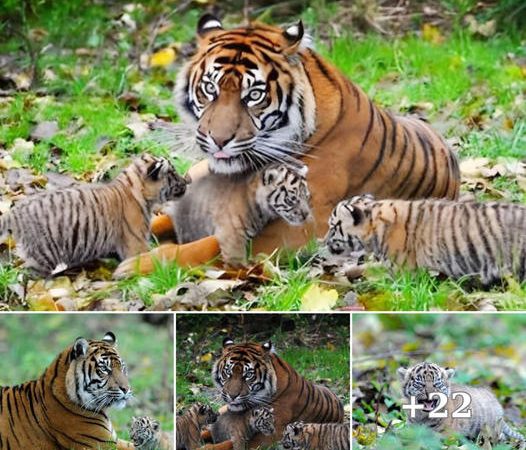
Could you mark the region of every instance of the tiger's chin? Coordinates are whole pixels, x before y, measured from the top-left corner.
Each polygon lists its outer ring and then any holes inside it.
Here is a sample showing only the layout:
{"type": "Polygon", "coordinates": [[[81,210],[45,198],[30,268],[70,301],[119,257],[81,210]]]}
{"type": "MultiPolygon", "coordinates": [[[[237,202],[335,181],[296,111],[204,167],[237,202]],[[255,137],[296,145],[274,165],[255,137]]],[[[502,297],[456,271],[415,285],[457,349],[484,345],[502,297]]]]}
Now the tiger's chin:
{"type": "Polygon", "coordinates": [[[215,174],[226,175],[234,175],[243,174],[251,172],[256,169],[247,164],[244,158],[238,156],[234,156],[227,159],[218,159],[210,155],[209,160],[209,171],[215,174]]]}
{"type": "Polygon", "coordinates": [[[243,403],[231,403],[227,404],[227,407],[230,412],[240,412],[245,411],[249,408],[248,405],[247,405],[243,403]]]}
{"type": "Polygon", "coordinates": [[[118,400],[111,404],[110,406],[115,409],[120,410],[125,408],[127,404],[127,400],[123,399],[119,400],[118,400]]]}

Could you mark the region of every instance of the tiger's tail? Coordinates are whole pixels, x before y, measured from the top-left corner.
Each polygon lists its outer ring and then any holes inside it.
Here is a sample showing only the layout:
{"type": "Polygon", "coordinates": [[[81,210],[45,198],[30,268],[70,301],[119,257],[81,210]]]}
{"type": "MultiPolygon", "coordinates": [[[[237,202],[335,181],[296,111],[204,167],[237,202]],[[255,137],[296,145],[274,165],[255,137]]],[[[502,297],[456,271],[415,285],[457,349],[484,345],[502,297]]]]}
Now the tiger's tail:
{"type": "Polygon", "coordinates": [[[520,433],[512,429],[506,422],[502,421],[502,432],[506,437],[517,440],[522,442],[526,442],[526,438],[520,433]]]}

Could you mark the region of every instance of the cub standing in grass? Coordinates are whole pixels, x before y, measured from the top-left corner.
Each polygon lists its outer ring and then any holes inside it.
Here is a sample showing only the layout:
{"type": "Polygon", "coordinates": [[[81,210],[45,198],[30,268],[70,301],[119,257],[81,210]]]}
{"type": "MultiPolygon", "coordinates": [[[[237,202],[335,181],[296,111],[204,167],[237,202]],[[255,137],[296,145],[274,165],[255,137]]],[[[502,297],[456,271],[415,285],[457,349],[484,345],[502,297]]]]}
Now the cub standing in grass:
{"type": "Polygon", "coordinates": [[[235,412],[227,411],[219,416],[217,420],[210,428],[210,432],[214,444],[202,446],[200,450],[248,450],[248,444],[253,437],[258,433],[268,436],[273,435],[275,431],[275,421],[273,408],[265,407],[257,407],[245,412],[235,412]]]}
{"type": "Polygon", "coordinates": [[[296,420],[319,423],[342,422],[344,418],[343,406],[339,398],[326,387],[314,384],[304,378],[274,352],[271,342],[267,342],[261,345],[253,342],[235,344],[231,338],[226,338],[223,343],[223,352],[214,365],[212,374],[214,382],[220,390],[221,396],[226,403],[229,411],[236,413],[244,412],[259,406],[270,406],[274,409],[275,431],[271,436],[256,434],[249,442],[249,449],[280,442],[285,425],[296,420]]]}
{"type": "Polygon", "coordinates": [[[504,420],[502,408],[495,396],[488,389],[450,383],[455,373],[455,369],[443,368],[436,364],[424,362],[409,368],[399,368],[398,372],[402,385],[402,392],[408,403],[411,397],[415,398],[418,404],[423,405],[423,409],[415,411],[414,417],[409,416],[409,422],[426,425],[438,432],[449,431],[458,432],[471,439],[476,439],[480,433],[490,432],[494,434],[493,439],[497,441],[505,441],[511,439],[515,439],[525,443],[525,438],[519,433],[511,429],[504,420]],[[447,396],[447,402],[443,410],[447,411],[447,418],[432,418],[428,416],[438,405],[438,398],[430,398],[431,393],[441,393],[447,396]],[[459,395],[453,398],[453,394],[458,392],[467,394],[470,398],[470,402],[465,409],[471,409],[471,417],[467,418],[454,417],[454,412],[463,409],[465,400],[463,396],[459,395]]]}
{"type": "Polygon", "coordinates": [[[287,425],[283,434],[283,438],[281,442],[282,446],[285,450],[350,450],[350,426],[348,423],[344,424],[338,423],[316,424],[311,424],[300,422],[295,422],[287,425]]]}
{"type": "Polygon", "coordinates": [[[200,446],[201,442],[201,431],[204,426],[214,423],[217,419],[218,415],[214,412],[210,406],[199,403],[195,403],[181,416],[176,417],[176,450],[194,450],[200,446]]]}
{"type": "Polygon", "coordinates": [[[258,234],[268,222],[279,217],[292,225],[301,225],[310,215],[310,193],[306,182],[307,166],[297,168],[280,164],[274,164],[246,179],[227,179],[220,190],[213,189],[215,179],[214,175],[200,179],[189,187],[188,194],[192,193],[192,201],[185,201],[186,196],[174,202],[172,207],[167,210],[172,220],[176,237],[179,243],[187,243],[214,234],[219,242],[222,257],[225,262],[233,264],[245,261],[247,242],[258,234]],[[239,190],[240,184],[245,187],[239,190]],[[221,208],[216,208],[219,203],[221,208]]]}
{"type": "Polygon", "coordinates": [[[27,266],[45,274],[54,274],[115,252],[122,259],[148,250],[149,224],[153,204],[169,201],[184,194],[187,181],[180,176],[166,159],[144,154],[138,158],[109,184],[87,184],[41,193],[22,200],[5,216],[0,217],[0,240],[9,233],[15,238],[17,251],[27,266]]]}
{"type": "Polygon", "coordinates": [[[123,408],[132,395],[128,380],[126,366],[115,348],[116,339],[113,333],[109,332],[100,341],[77,338],[73,344],[61,352],[40,378],[12,387],[0,387],[0,449],[73,450],[102,449],[133,449],[132,445],[118,439],[106,412],[110,407],[123,408]]]}
{"type": "Polygon", "coordinates": [[[136,450],[173,450],[173,433],[165,432],[161,430],[159,421],[148,416],[144,416],[142,417],[133,417],[130,429],[130,435],[136,450]]]}
{"type": "Polygon", "coordinates": [[[478,276],[484,285],[489,285],[509,275],[514,275],[521,281],[526,280],[526,207],[522,205],[495,202],[481,203],[468,201],[460,202],[441,200],[383,200],[375,201],[371,195],[364,195],[340,202],[332,212],[329,223],[330,228],[327,238],[328,247],[339,252],[353,237],[359,239],[367,251],[384,261],[391,262],[411,268],[422,267],[443,273],[451,277],[478,276]]]}

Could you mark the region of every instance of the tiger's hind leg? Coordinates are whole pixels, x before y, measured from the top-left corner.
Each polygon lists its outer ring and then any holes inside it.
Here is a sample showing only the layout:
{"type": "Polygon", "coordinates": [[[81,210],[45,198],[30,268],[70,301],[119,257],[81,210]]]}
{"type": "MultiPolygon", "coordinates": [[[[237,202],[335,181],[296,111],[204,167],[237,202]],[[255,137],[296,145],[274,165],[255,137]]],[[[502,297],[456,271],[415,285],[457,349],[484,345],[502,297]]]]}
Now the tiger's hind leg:
{"type": "Polygon", "coordinates": [[[220,254],[220,248],[217,240],[213,235],[187,244],[180,245],[174,244],[164,244],[149,252],[144,253],[127,259],[120,264],[112,276],[116,279],[122,279],[136,274],[143,275],[153,272],[156,265],[169,262],[175,262],[184,267],[192,267],[202,265],[211,261],[220,254]]]}

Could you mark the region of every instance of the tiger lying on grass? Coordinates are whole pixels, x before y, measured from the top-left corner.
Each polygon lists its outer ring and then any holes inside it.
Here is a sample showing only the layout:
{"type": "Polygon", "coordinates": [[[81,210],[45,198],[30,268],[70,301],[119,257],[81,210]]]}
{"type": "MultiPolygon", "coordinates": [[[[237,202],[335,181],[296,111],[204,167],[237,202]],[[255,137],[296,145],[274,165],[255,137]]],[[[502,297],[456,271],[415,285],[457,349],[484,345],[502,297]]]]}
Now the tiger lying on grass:
{"type": "Polygon", "coordinates": [[[350,427],[349,423],[330,423],[318,424],[298,422],[288,424],[285,429],[281,443],[284,450],[350,450],[350,427]]]}
{"type": "Polygon", "coordinates": [[[438,432],[449,431],[457,432],[471,439],[475,439],[482,433],[491,432],[493,442],[505,441],[511,439],[517,440],[526,444],[525,437],[510,428],[503,418],[504,414],[501,406],[492,392],[488,389],[451,383],[451,379],[455,373],[454,369],[444,368],[432,363],[423,362],[409,368],[399,368],[398,372],[402,385],[402,392],[408,403],[411,396],[415,397],[417,403],[423,405],[424,409],[416,410],[414,418],[409,415],[408,422],[426,425],[438,432]],[[447,395],[447,403],[442,410],[448,413],[446,418],[430,418],[428,414],[438,406],[438,398],[429,398],[429,394],[438,392],[447,395]],[[470,398],[470,404],[464,406],[471,411],[471,417],[467,418],[453,417],[453,413],[463,407],[464,398],[459,395],[453,398],[453,394],[458,392],[468,394],[470,398]]]}
{"type": "Polygon", "coordinates": [[[116,339],[113,333],[109,332],[100,340],[88,340],[78,337],[73,344],[58,355],[40,378],[16,386],[0,388],[0,449],[81,450],[127,449],[133,449],[132,445],[118,439],[106,412],[111,407],[119,409],[124,407],[132,395],[128,380],[126,366],[115,348],[116,339]]]}
{"type": "Polygon", "coordinates": [[[149,225],[152,208],[156,203],[162,203],[183,195],[186,189],[187,180],[178,175],[170,163],[165,159],[145,154],[138,158],[113,181],[107,184],[86,184],[45,192],[28,197],[21,201],[6,215],[0,217],[0,240],[9,234],[15,238],[17,252],[27,266],[46,275],[59,273],[115,252],[122,259],[148,250],[149,225]]]}
{"type": "Polygon", "coordinates": [[[469,276],[479,276],[484,285],[489,285],[509,275],[515,276],[521,281],[526,280],[526,206],[497,202],[482,203],[469,201],[459,202],[433,199],[412,201],[400,200],[376,200],[368,194],[340,202],[333,211],[329,223],[330,229],[326,239],[329,249],[339,253],[352,241],[351,246],[358,239],[367,252],[374,254],[380,260],[411,268],[421,267],[437,271],[454,278],[469,276]]]}
{"type": "MultiPolygon", "coordinates": [[[[273,162],[284,163],[299,157],[309,168],[308,182],[312,195],[313,227],[308,223],[299,230],[282,221],[275,221],[267,225],[253,241],[254,254],[262,252],[268,254],[279,248],[298,248],[316,236],[321,237],[327,232],[327,221],[334,206],[345,197],[371,191],[380,197],[413,198],[436,197],[454,199],[459,195],[460,176],[457,158],[440,136],[424,121],[411,117],[399,117],[374,105],[364,92],[312,49],[301,22],[284,29],[256,22],[227,31],[216,17],[207,14],[199,20],[197,31],[198,48],[194,57],[179,71],[175,92],[179,114],[190,140],[174,144],[174,153],[184,146],[197,144],[206,156],[210,172],[217,175],[210,178],[208,195],[216,195],[232,184],[231,179],[243,179],[273,162]]],[[[152,259],[171,260],[178,259],[177,244],[168,244],[150,254],[145,254],[138,265],[124,263],[120,271],[123,276],[138,271],[145,273],[153,269],[152,259]]],[[[210,205],[209,215],[214,218],[219,217],[229,196],[222,201],[210,205]]],[[[230,197],[242,199],[247,184],[239,183],[230,189],[230,197]]],[[[206,262],[209,253],[200,241],[193,254],[204,252],[200,263],[206,262]]],[[[189,194],[189,204],[199,204],[201,193],[189,194]]],[[[244,215],[248,205],[240,205],[240,214],[244,215]]]]}

